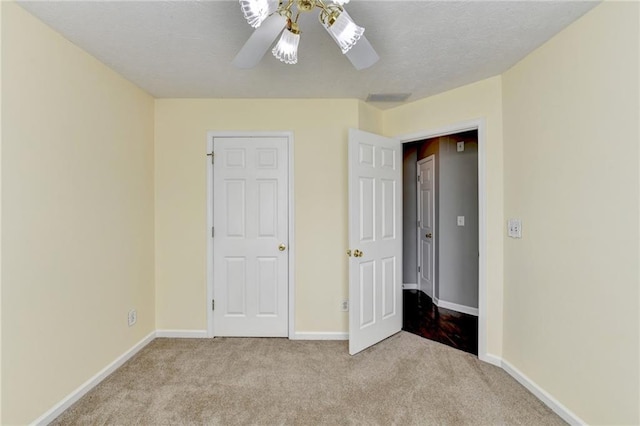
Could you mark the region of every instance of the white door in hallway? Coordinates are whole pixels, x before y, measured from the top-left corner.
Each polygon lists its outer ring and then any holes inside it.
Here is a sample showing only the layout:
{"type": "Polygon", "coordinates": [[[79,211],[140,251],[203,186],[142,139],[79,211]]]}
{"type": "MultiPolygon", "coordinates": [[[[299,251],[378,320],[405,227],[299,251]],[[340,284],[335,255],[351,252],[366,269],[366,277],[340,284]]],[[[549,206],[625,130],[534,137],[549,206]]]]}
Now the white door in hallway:
{"type": "Polygon", "coordinates": [[[240,336],[283,337],[288,335],[288,143],[287,137],[215,137],[213,144],[215,159],[213,167],[213,221],[214,227],[213,250],[214,261],[213,284],[215,305],[214,314],[214,335],[219,336],[240,336]]]}
{"type": "Polygon", "coordinates": [[[418,264],[419,289],[423,291],[433,299],[434,295],[435,249],[434,241],[435,213],[435,157],[432,155],[417,162],[418,174],[418,264]]]}
{"type": "Polygon", "coordinates": [[[349,130],[349,240],[351,255],[349,262],[349,297],[350,301],[349,324],[349,351],[352,355],[400,331],[402,326],[402,158],[401,142],[395,140],[357,130],[349,130]]]}

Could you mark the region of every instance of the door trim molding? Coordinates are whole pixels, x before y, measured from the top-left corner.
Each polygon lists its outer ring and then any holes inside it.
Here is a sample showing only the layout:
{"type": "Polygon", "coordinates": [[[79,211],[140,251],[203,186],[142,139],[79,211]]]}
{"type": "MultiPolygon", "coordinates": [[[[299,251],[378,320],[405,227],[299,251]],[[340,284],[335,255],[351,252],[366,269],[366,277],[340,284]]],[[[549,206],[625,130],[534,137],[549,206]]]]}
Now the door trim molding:
{"type": "Polygon", "coordinates": [[[479,288],[478,307],[478,356],[481,361],[490,361],[491,355],[487,353],[487,282],[486,278],[487,272],[487,198],[486,175],[486,122],[484,118],[460,122],[439,128],[427,130],[409,134],[394,136],[403,143],[408,143],[430,138],[439,137],[471,130],[478,130],[478,185],[479,257],[478,284],[479,288]]]}
{"type": "MultiPolygon", "coordinates": [[[[288,160],[288,267],[288,339],[294,338],[295,330],[295,281],[295,266],[294,185],[294,141],[293,132],[289,131],[271,132],[231,131],[208,131],[205,145],[207,154],[212,152],[214,138],[229,137],[247,138],[272,137],[283,137],[287,138],[288,160]]],[[[205,302],[205,307],[207,314],[207,337],[214,338],[214,317],[210,302],[213,298],[214,293],[213,278],[213,239],[210,234],[213,226],[213,165],[208,155],[205,159],[207,167],[207,227],[205,231],[207,236],[207,269],[206,273],[207,295],[205,302]]]]}

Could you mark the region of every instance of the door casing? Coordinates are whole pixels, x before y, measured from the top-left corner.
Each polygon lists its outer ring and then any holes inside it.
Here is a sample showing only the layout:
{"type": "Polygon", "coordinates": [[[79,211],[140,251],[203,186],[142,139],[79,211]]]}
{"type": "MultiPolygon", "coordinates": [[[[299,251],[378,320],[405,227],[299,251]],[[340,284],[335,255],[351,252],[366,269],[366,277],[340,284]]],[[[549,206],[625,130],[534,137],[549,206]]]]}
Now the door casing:
{"type": "Polygon", "coordinates": [[[429,130],[425,130],[414,133],[394,136],[403,143],[408,143],[477,129],[478,135],[478,195],[479,255],[478,284],[479,288],[478,309],[478,356],[480,360],[495,364],[495,357],[487,353],[487,281],[486,277],[487,271],[487,215],[486,211],[487,201],[486,172],[486,128],[485,119],[479,119],[455,123],[444,127],[429,130]]]}
{"type": "Polygon", "coordinates": [[[207,236],[207,270],[206,274],[207,288],[206,310],[207,314],[207,337],[211,338],[215,336],[214,316],[211,304],[214,297],[213,266],[213,239],[211,232],[213,225],[213,205],[214,201],[213,190],[213,164],[209,155],[212,151],[214,138],[219,137],[231,138],[236,137],[246,138],[275,137],[283,137],[287,138],[288,160],[288,190],[289,194],[288,201],[288,260],[288,338],[293,340],[295,327],[294,322],[295,316],[294,291],[295,287],[294,278],[295,253],[294,216],[294,171],[293,154],[294,144],[293,133],[289,131],[277,132],[220,131],[208,131],[206,142],[207,184],[207,227],[205,231],[207,236]]]}

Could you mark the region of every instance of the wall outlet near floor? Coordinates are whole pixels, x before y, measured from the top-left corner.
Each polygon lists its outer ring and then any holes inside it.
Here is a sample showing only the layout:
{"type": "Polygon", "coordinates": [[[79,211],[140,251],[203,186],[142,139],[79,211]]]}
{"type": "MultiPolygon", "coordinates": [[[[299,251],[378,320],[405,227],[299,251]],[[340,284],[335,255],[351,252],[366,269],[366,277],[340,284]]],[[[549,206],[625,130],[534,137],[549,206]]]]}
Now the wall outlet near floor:
{"type": "Polygon", "coordinates": [[[130,327],[134,325],[137,321],[137,311],[134,309],[133,309],[128,312],[128,326],[130,327]]]}
{"type": "Polygon", "coordinates": [[[457,216],[457,226],[465,226],[465,217],[463,216],[457,216]]]}
{"type": "Polygon", "coordinates": [[[349,308],[349,303],[348,299],[346,299],[341,302],[341,311],[346,312],[348,312],[349,308]]]}

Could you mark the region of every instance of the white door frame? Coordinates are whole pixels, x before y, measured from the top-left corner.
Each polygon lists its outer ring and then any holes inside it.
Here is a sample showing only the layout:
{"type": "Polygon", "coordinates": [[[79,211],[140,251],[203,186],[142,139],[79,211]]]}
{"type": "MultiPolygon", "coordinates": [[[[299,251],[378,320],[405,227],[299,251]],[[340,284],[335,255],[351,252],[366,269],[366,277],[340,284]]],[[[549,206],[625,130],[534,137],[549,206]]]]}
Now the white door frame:
{"type": "Polygon", "coordinates": [[[486,170],[485,160],[486,156],[486,126],[484,117],[479,119],[455,123],[441,128],[420,131],[416,133],[401,135],[394,137],[403,143],[407,143],[474,130],[478,130],[478,188],[479,260],[478,281],[479,289],[478,312],[478,356],[480,360],[495,364],[492,360],[492,356],[487,354],[487,289],[486,276],[487,266],[486,207],[487,203],[486,170]]]}
{"type": "Polygon", "coordinates": [[[295,316],[294,291],[295,287],[294,278],[294,255],[295,251],[294,218],[294,177],[293,152],[294,144],[293,133],[289,131],[277,132],[224,131],[208,131],[206,142],[207,186],[207,226],[206,230],[207,240],[207,270],[206,274],[207,290],[207,297],[205,301],[205,306],[207,313],[207,336],[211,338],[215,336],[215,328],[213,311],[210,306],[214,295],[213,264],[213,239],[211,235],[213,224],[213,164],[209,155],[213,149],[213,142],[215,137],[237,138],[282,137],[287,138],[288,158],[288,251],[288,336],[291,340],[294,336],[294,320],[295,316]]]}
{"type": "MultiPolygon", "coordinates": [[[[434,181],[432,211],[433,225],[432,252],[432,256],[431,254],[433,268],[432,273],[432,300],[436,301],[435,292],[436,270],[437,266],[435,262],[436,240],[438,236],[435,231],[436,227],[435,200],[437,188],[435,184],[435,178],[436,174],[435,167],[435,154],[430,155],[417,161],[416,166],[419,173],[420,164],[432,158],[433,164],[434,181]]],[[[418,267],[420,266],[421,256],[420,246],[421,240],[421,234],[420,227],[418,227],[416,235],[417,241],[417,249],[416,251],[418,256],[417,263],[418,267]]],[[[420,186],[416,185],[416,204],[419,209],[420,207],[419,200],[420,202],[420,186]]],[[[420,271],[417,271],[418,290],[421,290],[420,283],[420,271]]]]}

